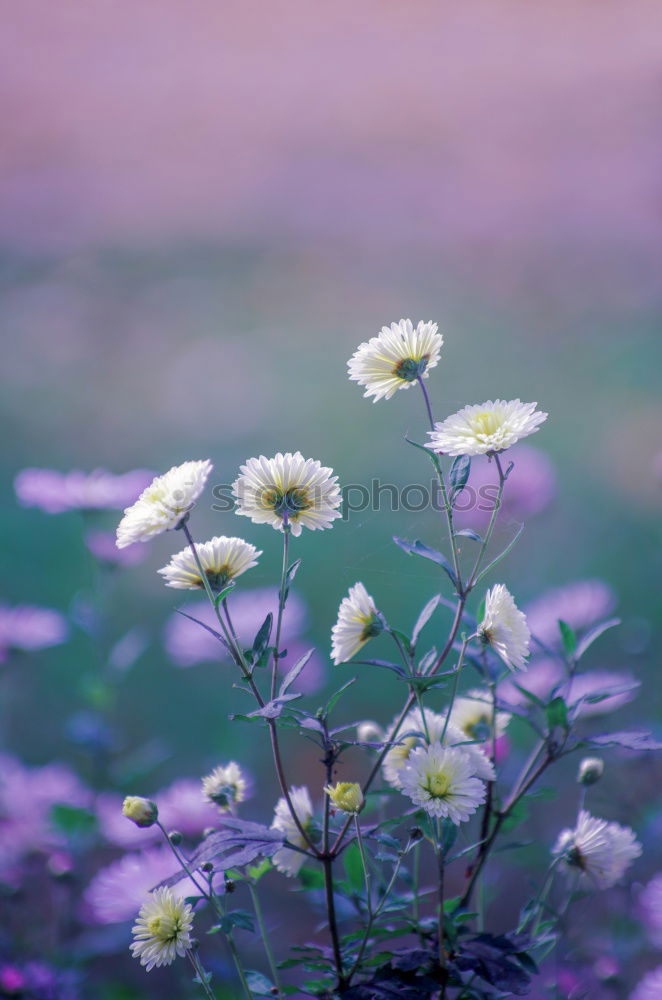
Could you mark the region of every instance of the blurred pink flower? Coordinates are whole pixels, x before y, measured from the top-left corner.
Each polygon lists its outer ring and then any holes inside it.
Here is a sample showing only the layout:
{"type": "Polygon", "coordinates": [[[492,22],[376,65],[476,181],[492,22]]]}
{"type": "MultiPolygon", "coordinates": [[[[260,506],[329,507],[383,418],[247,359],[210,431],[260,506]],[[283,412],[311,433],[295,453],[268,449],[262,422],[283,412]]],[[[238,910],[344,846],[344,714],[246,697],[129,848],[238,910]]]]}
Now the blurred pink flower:
{"type": "MultiPolygon", "coordinates": [[[[98,924],[107,924],[129,920],[136,915],[148,892],[163,880],[174,874],[180,868],[169,846],[165,845],[157,847],[151,847],[141,852],[127,854],[99,871],[88,885],[83,895],[84,910],[89,919],[98,924]]],[[[180,898],[199,895],[199,891],[189,878],[185,878],[172,887],[174,894],[180,898]]]]}
{"type": "MultiPolygon", "coordinates": [[[[187,837],[199,837],[206,828],[217,825],[220,814],[216,807],[204,799],[201,788],[201,779],[183,778],[176,781],[166,788],[149,796],[158,805],[160,821],[167,830],[177,830],[187,837]]],[[[164,837],[157,827],[139,828],[129,821],[122,814],[122,796],[111,793],[103,793],[97,797],[96,807],[100,830],[108,841],[122,847],[141,846],[164,837]]]]}
{"type": "Polygon", "coordinates": [[[99,530],[87,532],[85,539],[86,545],[93,556],[100,561],[121,567],[129,567],[139,564],[146,558],[148,548],[138,543],[129,545],[121,549],[117,548],[115,532],[107,532],[99,530]]]}
{"type": "Polygon", "coordinates": [[[639,894],[638,907],[641,918],[651,941],[657,948],[662,948],[662,872],[658,872],[639,894]]]}
{"type": "Polygon", "coordinates": [[[140,468],[117,476],[100,468],[89,473],[79,470],[74,470],[64,473],[53,469],[26,468],[16,476],[14,486],[18,500],[23,506],[36,507],[50,514],[73,510],[121,509],[133,503],[154,477],[154,473],[140,468]]]}
{"type": "Polygon", "coordinates": [[[631,995],[629,1000],[659,1000],[662,996],[662,964],[654,970],[645,975],[631,995]]]}
{"type": "MultiPolygon", "coordinates": [[[[505,484],[500,515],[520,520],[539,513],[547,507],[556,493],[556,476],[553,464],[545,452],[533,446],[520,444],[509,450],[505,468],[511,459],[515,464],[505,484]]],[[[493,512],[498,474],[494,463],[485,456],[473,457],[468,487],[457,496],[455,502],[455,520],[463,526],[473,526],[487,522],[493,512]]]]}
{"type": "Polygon", "coordinates": [[[51,817],[52,807],[58,804],[87,808],[91,803],[91,793],[71,770],[62,764],[52,763],[42,767],[28,768],[13,756],[2,754],[0,758],[0,877],[12,884],[20,882],[21,861],[29,854],[37,851],[45,853],[56,852],[66,845],[66,838],[53,824],[51,817]]]}
{"type": "Polygon", "coordinates": [[[611,587],[603,581],[595,579],[576,581],[547,591],[524,608],[532,636],[548,648],[558,648],[562,642],[557,621],[562,620],[576,630],[582,630],[590,627],[611,614],[616,604],[616,597],[611,587]]]}
{"type": "MultiPolygon", "coordinates": [[[[540,698],[547,699],[556,685],[561,685],[560,690],[569,706],[583,699],[614,689],[619,691],[597,702],[583,701],[578,710],[578,718],[584,718],[605,714],[616,710],[633,699],[636,695],[639,682],[629,671],[618,671],[595,670],[575,675],[567,691],[563,683],[566,674],[562,664],[552,659],[544,659],[533,663],[526,672],[519,675],[516,680],[518,685],[540,698]]],[[[515,686],[512,679],[507,678],[499,686],[499,696],[507,703],[514,705],[527,705],[527,699],[515,686]]]]}
{"type": "MultiPolygon", "coordinates": [[[[188,667],[203,661],[228,660],[228,654],[220,642],[203,627],[176,612],[166,624],[164,639],[167,652],[177,666],[188,667]]],[[[232,594],[229,603],[230,611],[237,634],[244,647],[249,647],[269,611],[275,614],[278,606],[278,596],[276,588],[261,588],[232,594]]],[[[290,592],[283,619],[282,640],[285,645],[300,635],[305,628],[307,615],[305,604],[295,593],[290,592]]],[[[213,610],[207,601],[201,601],[194,604],[183,605],[182,610],[219,632],[219,625],[213,610]]]]}
{"type": "Polygon", "coordinates": [[[0,663],[5,660],[10,650],[33,651],[57,645],[65,641],[68,634],[68,625],[65,618],[56,610],[28,605],[18,605],[14,606],[0,605],[0,663]]]}

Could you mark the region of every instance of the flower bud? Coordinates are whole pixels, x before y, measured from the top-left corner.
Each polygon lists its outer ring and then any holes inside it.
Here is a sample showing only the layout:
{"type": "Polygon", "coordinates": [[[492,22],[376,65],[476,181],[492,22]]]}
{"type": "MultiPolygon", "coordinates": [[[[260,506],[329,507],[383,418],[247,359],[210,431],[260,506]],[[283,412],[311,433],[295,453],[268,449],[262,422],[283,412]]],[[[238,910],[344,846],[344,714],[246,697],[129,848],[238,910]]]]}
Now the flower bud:
{"type": "Polygon", "coordinates": [[[604,763],[602,759],[595,757],[587,757],[581,760],[578,770],[577,777],[578,783],[587,786],[597,783],[603,775],[604,771],[604,763]]]}
{"type": "Polygon", "coordinates": [[[324,790],[331,800],[335,807],[345,812],[356,814],[360,812],[364,805],[364,797],[359,783],[340,782],[333,786],[325,786],[324,790]]]}
{"type": "Polygon", "coordinates": [[[140,827],[150,827],[158,820],[158,810],[156,804],[150,800],[137,796],[127,796],[124,800],[122,809],[123,815],[140,827]]]}
{"type": "Polygon", "coordinates": [[[173,830],[168,833],[168,838],[171,844],[175,846],[179,846],[182,842],[183,838],[182,834],[177,830],[173,830]]]}
{"type": "Polygon", "coordinates": [[[214,866],[212,862],[208,861],[202,864],[201,869],[203,872],[208,874],[214,872],[214,866]]]}
{"type": "Polygon", "coordinates": [[[379,725],[371,720],[365,720],[358,725],[357,730],[357,739],[361,742],[373,743],[376,742],[382,742],[384,738],[384,733],[379,725]]]}

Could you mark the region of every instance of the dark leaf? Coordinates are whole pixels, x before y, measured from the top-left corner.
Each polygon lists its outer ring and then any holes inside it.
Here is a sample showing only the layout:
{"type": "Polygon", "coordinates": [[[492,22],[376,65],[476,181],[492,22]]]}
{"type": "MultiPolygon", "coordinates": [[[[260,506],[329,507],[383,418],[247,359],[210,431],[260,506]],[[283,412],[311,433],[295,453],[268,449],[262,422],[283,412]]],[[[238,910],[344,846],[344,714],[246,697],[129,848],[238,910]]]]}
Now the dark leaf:
{"type": "Polygon", "coordinates": [[[301,673],[307,664],[315,649],[311,648],[300,658],[288,672],[282,682],[280,687],[279,694],[281,697],[286,693],[288,689],[301,673]]]}
{"type": "MultiPolygon", "coordinates": [[[[194,871],[207,862],[218,862],[218,867],[224,870],[249,864],[259,857],[270,857],[284,844],[284,837],[282,833],[257,823],[232,817],[225,816],[222,821],[223,825],[222,829],[208,836],[188,860],[188,867],[194,871]]],[[[173,886],[187,876],[181,869],[158,885],[160,886],[173,886]]]]}
{"type": "Polygon", "coordinates": [[[253,663],[258,663],[266,649],[269,643],[273,621],[273,616],[270,612],[266,617],[263,623],[257,633],[254,640],[251,653],[253,663]]]}
{"type": "Polygon", "coordinates": [[[262,707],[248,714],[249,718],[260,718],[274,719],[280,716],[286,703],[287,703],[302,697],[301,693],[279,695],[277,698],[267,703],[262,707]]]}
{"type": "Polygon", "coordinates": [[[402,676],[407,674],[401,665],[392,662],[378,659],[366,659],[364,660],[351,660],[352,664],[368,665],[386,668],[389,669],[402,676]]]}
{"type": "Polygon", "coordinates": [[[464,489],[469,477],[471,466],[471,457],[467,455],[460,455],[455,458],[451,466],[449,476],[451,488],[450,502],[452,503],[456,495],[464,489]]]}
{"type": "Polygon", "coordinates": [[[176,612],[186,618],[194,622],[211,634],[230,652],[230,648],[224,637],[217,631],[210,626],[180,609],[176,609],[176,612]]]}
{"type": "Polygon", "coordinates": [[[572,658],[577,647],[577,639],[576,634],[572,628],[564,620],[558,620],[558,624],[561,635],[563,648],[565,653],[568,658],[572,658]]]}
{"type": "Polygon", "coordinates": [[[448,560],[443,554],[436,550],[431,548],[418,540],[411,542],[394,535],[393,540],[400,548],[408,554],[415,554],[434,562],[442,567],[446,572],[454,585],[457,586],[457,583],[452,566],[448,560]]]}
{"type": "Polygon", "coordinates": [[[567,706],[563,698],[558,696],[550,701],[546,708],[546,713],[547,723],[550,731],[557,727],[567,730],[568,726],[567,706]]]}
{"type": "Polygon", "coordinates": [[[474,530],[469,528],[465,528],[460,530],[455,531],[455,536],[467,537],[479,543],[483,542],[482,536],[474,530]]]}

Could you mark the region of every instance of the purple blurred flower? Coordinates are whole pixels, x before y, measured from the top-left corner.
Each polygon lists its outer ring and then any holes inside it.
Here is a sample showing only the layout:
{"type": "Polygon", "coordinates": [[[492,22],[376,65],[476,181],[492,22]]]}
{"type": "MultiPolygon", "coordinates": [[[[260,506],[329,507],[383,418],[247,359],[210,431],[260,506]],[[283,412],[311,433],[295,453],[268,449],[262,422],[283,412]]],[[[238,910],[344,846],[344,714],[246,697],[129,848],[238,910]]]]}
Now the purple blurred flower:
{"type": "Polygon", "coordinates": [[[657,948],[662,948],[662,872],[658,872],[639,894],[638,903],[638,909],[651,941],[657,948]]]}
{"type": "MultiPolygon", "coordinates": [[[[203,661],[216,661],[227,658],[227,653],[221,643],[204,628],[175,612],[166,625],[164,640],[167,652],[177,666],[188,667],[203,661]]],[[[269,611],[275,613],[278,606],[278,594],[275,588],[263,588],[232,594],[229,604],[232,620],[241,643],[246,647],[251,645],[256,634],[269,611]]],[[[286,644],[299,636],[305,628],[307,615],[304,603],[295,593],[290,592],[283,619],[282,640],[286,644]]],[[[219,625],[213,610],[206,600],[186,605],[182,610],[219,632],[219,625]]]]}
{"type": "Polygon", "coordinates": [[[39,508],[47,513],[52,514],[73,510],[121,509],[133,503],[154,477],[154,473],[140,468],[117,476],[100,468],[90,473],[79,470],[64,473],[52,469],[26,468],[16,476],[14,484],[17,497],[21,505],[39,508]]]}
{"type": "Polygon", "coordinates": [[[580,630],[588,628],[611,614],[616,604],[616,597],[610,586],[601,580],[582,580],[549,590],[524,608],[532,635],[546,647],[557,648],[561,643],[558,621],[563,620],[575,630],[580,630]]]}
{"type": "Polygon", "coordinates": [[[30,853],[37,851],[45,853],[57,851],[66,845],[66,837],[52,824],[51,813],[53,806],[61,804],[84,808],[91,804],[91,794],[74,773],[62,764],[54,763],[42,767],[28,768],[15,758],[4,754],[0,758],[0,877],[14,885],[20,880],[21,861],[30,853]]]}
{"type": "Polygon", "coordinates": [[[122,549],[117,548],[116,541],[116,536],[114,532],[98,531],[89,531],[85,537],[86,544],[89,550],[95,558],[102,562],[121,567],[130,567],[138,564],[144,560],[147,554],[146,546],[137,543],[127,546],[122,549]]]}
{"type": "MultiPolygon", "coordinates": [[[[137,913],[147,893],[163,880],[174,874],[180,868],[170,849],[165,845],[158,847],[151,847],[141,852],[128,854],[99,871],[85,890],[83,900],[86,915],[96,924],[105,924],[119,922],[133,918],[137,913]]],[[[199,891],[190,879],[185,878],[172,887],[174,893],[180,898],[199,895],[199,891]]]]}
{"type": "MultiPolygon", "coordinates": [[[[312,694],[322,689],[326,681],[326,672],[324,660],[317,652],[313,652],[306,665],[295,681],[290,690],[292,692],[300,692],[304,694],[312,694]]],[[[308,643],[298,639],[287,642],[287,655],[279,660],[279,669],[282,674],[286,674],[311,647],[308,643]]]]}
{"type": "Polygon", "coordinates": [[[9,650],[33,651],[57,645],[65,641],[68,634],[68,625],[64,617],[56,610],[27,605],[17,605],[13,607],[0,604],[0,662],[6,660],[9,650]]]}
{"type": "Polygon", "coordinates": [[[630,1000],[660,1000],[662,997],[662,964],[654,970],[650,972],[643,978],[630,996],[630,1000]]]}
{"type": "MultiPolygon", "coordinates": [[[[206,828],[217,825],[220,815],[217,808],[203,798],[200,779],[184,778],[176,781],[165,789],[150,796],[158,805],[160,822],[169,830],[175,829],[189,838],[199,837],[206,828]]],[[[122,797],[111,793],[102,793],[97,800],[97,813],[100,829],[107,841],[122,847],[140,846],[163,837],[157,827],[139,828],[127,820],[122,813],[122,797]]]]}
{"type": "MultiPolygon", "coordinates": [[[[547,507],[556,493],[556,476],[553,464],[545,452],[533,446],[521,444],[509,450],[507,458],[515,463],[508,478],[503,494],[501,514],[520,520],[539,513],[547,507]]],[[[469,526],[488,521],[492,513],[495,499],[498,476],[495,464],[485,456],[473,457],[468,487],[457,496],[455,501],[456,521],[460,524],[469,526]]]]}
{"type": "MultiPolygon", "coordinates": [[[[562,687],[567,704],[573,705],[581,700],[602,694],[611,690],[617,691],[597,702],[583,700],[577,712],[579,719],[608,713],[616,710],[633,699],[639,686],[638,680],[628,671],[615,671],[595,670],[586,673],[576,674],[567,691],[562,687]]],[[[557,661],[550,659],[543,659],[532,664],[527,671],[519,675],[516,683],[541,699],[547,699],[556,685],[562,685],[566,676],[563,666],[557,661]]],[[[508,703],[514,705],[526,704],[527,700],[515,686],[511,679],[507,678],[499,686],[499,695],[508,703]]]]}

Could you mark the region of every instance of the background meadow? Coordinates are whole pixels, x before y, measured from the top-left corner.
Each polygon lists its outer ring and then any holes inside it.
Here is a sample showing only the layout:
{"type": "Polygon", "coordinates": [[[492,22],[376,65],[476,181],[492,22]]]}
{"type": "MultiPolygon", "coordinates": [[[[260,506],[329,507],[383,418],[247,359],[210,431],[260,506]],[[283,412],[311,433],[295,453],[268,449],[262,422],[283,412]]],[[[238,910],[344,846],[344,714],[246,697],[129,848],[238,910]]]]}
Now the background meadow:
{"type": "MultiPolygon", "coordinates": [[[[535,399],[551,416],[532,443],[539,462],[500,531],[504,540],[521,519],[526,531],[500,572],[520,604],[577,580],[599,580],[612,592],[623,624],[591,650],[591,667],[634,674],[643,690],[609,726],[662,729],[659,695],[662,456],[660,245],[659,10],[649,2],[473,3],[460,9],[450,4],[340,3],[326,10],[295,0],[266,9],[254,4],[69,2],[51,7],[27,0],[8,12],[0,43],[5,139],[0,171],[5,208],[0,216],[0,326],[4,334],[0,399],[3,427],[0,536],[0,603],[54,607],[70,622],[67,641],[39,652],[10,651],[0,666],[0,876],[3,880],[0,995],[125,1000],[161,996],[166,977],[145,974],[128,958],[129,925],[96,922],[82,898],[96,871],[122,853],[107,832],[99,792],[155,792],[234,757],[251,772],[258,790],[245,812],[268,821],[276,797],[265,740],[227,716],[245,706],[229,667],[207,659],[186,667],[172,647],[173,610],[196,600],[166,589],[155,572],[181,544],[169,533],[145,547],[143,562],[113,570],[89,554],[85,533],[115,528],[120,513],[48,513],[18,504],[12,483],[23,467],[162,471],[188,458],[212,458],[214,484],[230,484],[248,456],[296,449],[333,467],[343,484],[429,482],[429,470],[403,436],[424,437],[424,412],[414,391],[372,406],[346,378],[346,360],[358,344],[400,316],[437,321],[445,337],[444,356],[428,380],[437,418],[488,397],[535,399]],[[79,777],[43,778],[101,819],[86,828],[38,809],[18,760],[31,771],[57,761],[79,777]],[[62,969],[48,987],[28,986],[27,962],[62,969]]],[[[311,704],[352,675],[350,666],[330,667],[329,635],[341,596],[361,578],[391,620],[410,628],[419,606],[441,586],[433,566],[417,565],[392,544],[392,534],[441,543],[438,514],[388,510],[388,504],[297,540],[299,612],[292,638],[318,647],[311,704]]],[[[568,975],[566,996],[620,1000],[656,961],[655,932],[647,927],[639,890],[662,868],[659,760],[612,752],[613,766],[592,794],[597,812],[634,826],[645,846],[629,887],[609,893],[598,917],[595,900],[580,904],[566,954],[556,956],[555,976],[568,975]]],[[[235,532],[265,551],[241,590],[275,587],[280,559],[279,535],[213,508],[209,490],[191,521],[196,539],[235,532]]],[[[401,701],[397,687],[367,674],[339,708],[343,718],[391,720],[401,701]]],[[[529,820],[530,862],[543,864],[560,825],[576,810],[570,763],[567,800],[542,801],[529,820]]],[[[317,757],[288,746],[292,782],[317,781],[317,757]]],[[[268,908],[278,934],[280,877],[271,875],[268,908]]],[[[308,934],[306,903],[297,896],[290,918],[308,934]]],[[[498,872],[488,890],[508,916],[498,872]]]]}

